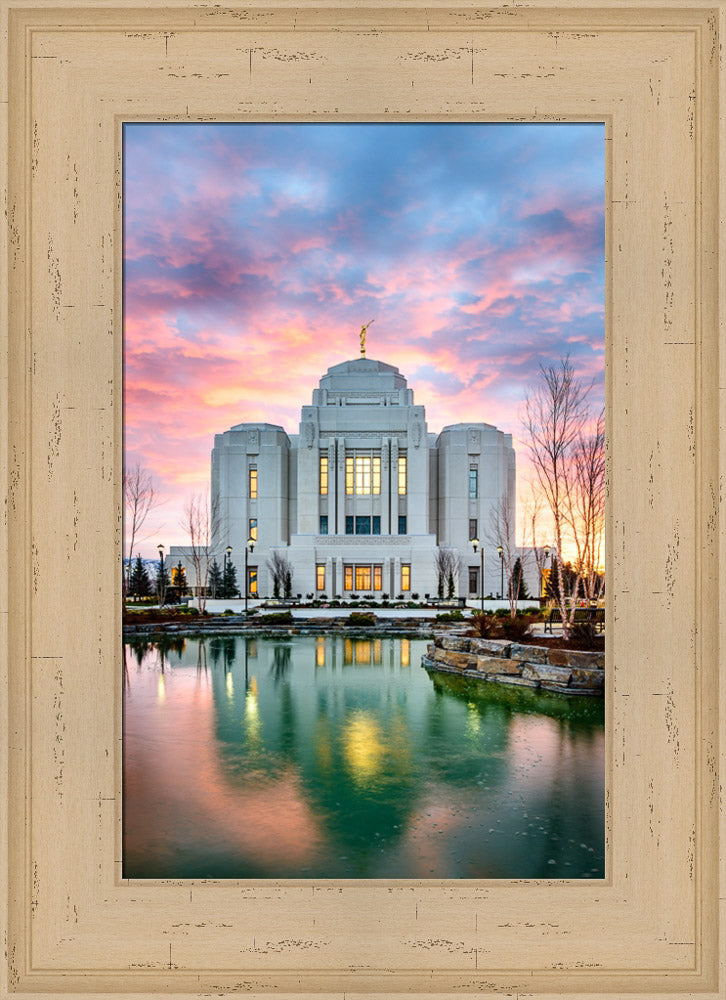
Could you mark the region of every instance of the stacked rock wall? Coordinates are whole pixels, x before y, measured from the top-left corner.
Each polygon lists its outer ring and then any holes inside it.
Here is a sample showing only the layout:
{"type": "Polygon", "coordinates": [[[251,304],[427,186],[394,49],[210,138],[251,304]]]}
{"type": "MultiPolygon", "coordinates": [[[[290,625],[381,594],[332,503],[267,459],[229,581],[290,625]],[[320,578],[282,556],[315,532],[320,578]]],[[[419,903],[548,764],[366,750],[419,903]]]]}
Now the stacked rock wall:
{"type": "Polygon", "coordinates": [[[424,659],[424,665],[430,668],[472,676],[489,681],[568,694],[604,696],[605,652],[573,651],[492,639],[482,639],[441,633],[435,635],[424,659]]]}

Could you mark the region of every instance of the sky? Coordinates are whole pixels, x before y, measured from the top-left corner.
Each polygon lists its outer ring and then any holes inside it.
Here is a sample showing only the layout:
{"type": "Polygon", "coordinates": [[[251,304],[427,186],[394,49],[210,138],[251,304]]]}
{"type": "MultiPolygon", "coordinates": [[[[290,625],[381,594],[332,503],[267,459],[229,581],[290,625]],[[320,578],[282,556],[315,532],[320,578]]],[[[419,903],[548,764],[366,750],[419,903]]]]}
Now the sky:
{"type": "Polygon", "coordinates": [[[124,129],[124,412],[126,468],[139,464],[151,472],[158,501],[147,517],[138,551],[154,558],[157,544],[186,544],[182,509],[192,493],[208,493],[213,436],[240,422],[268,421],[297,434],[300,411],[328,367],[358,356],[360,325],[375,320],[367,335],[367,357],[398,366],[425,412],[429,431],[438,432],[447,424],[465,421],[490,422],[515,438],[520,496],[527,492],[529,470],[521,434],[522,402],[540,367],[568,355],[579,377],[595,383],[590,396],[596,408],[604,398],[604,130],[601,124],[127,124],[124,129]]]}

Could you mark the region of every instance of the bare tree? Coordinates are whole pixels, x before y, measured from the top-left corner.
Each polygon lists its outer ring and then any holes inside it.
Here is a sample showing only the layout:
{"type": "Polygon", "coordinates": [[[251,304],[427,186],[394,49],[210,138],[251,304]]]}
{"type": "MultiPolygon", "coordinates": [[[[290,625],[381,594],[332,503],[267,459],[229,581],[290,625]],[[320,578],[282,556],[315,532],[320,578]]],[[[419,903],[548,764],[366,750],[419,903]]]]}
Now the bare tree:
{"type": "Polygon", "coordinates": [[[195,582],[199,598],[199,610],[203,613],[206,609],[206,591],[210,565],[212,558],[212,539],[217,536],[217,515],[218,505],[215,499],[211,506],[207,495],[193,494],[184,507],[184,518],[181,525],[188,535],[190,542],[190,555],[195,575],[195,582]]]}
{"type": "Polygon", "coordinates": [[[574,483],[568,515],[577,551],[577,563],[582,577],[585,594],[589,600],[595,600],[600,596],[604,582],[604,576],[600,571],[604,530],[605,502],[605,425],[604,410],[598,415],[593,432],[580,434],[573,450],[573,479],[574,483]]]}
{"type": "Polygon", "coordinates": [[[279,552],[275,550],[272,554],[271,559],[267,561],[266,565],[273,579],[273,598],[279,598],[282,596],[291,597],[292,581],[292,567],[288,559],[279,552]]]}
{"type": "Polygon", "coordinates": [[[541,524],[542,518],[543,496],[532,487],[530,497],[525,501],[524,508],[525,538],[522,545],[528,546],[535,560],[538,572],[538,598],[542,593],[542,587],[548,556],[555,551],[554,545],[542,540],[545,533],[541,524]]]}
{"type": "Polygon", "coordinates": [[[154,504],[156,496],[151,473],[137,462],[132,468],[124,471],[123,480],[124,505],[126,514],[125,521],[129,554],[125,582],[125,595],[129,593],[131,568],[134,548],[141,530],[149,512],[154,504]]]}
{"type": "MultiPolygon", "coordinates": [[[[516,527],[513,507],[506,496],[497,501],[490,511],[489,522],[485,534],[489,544],[498,550],[501,546],[501,559],[507,581],[507,597],[512,618],[516,617],[521,584],[524,573],[524,567],[529,552],[523,547],[521,551],[516,547],[516,527]]],[[[527,544],[523,539],[523,546],[527,544]]]]}
{"type": "Polygon", "coordinates": [[[563,637],[568,638],[573,624],[577,597],[582,579],[582,561],[578,558],[570,592],[566,595],[562,564],[563,540],[570,535],[581,538],[581,525],[575,516],[577,485],[575,454],[586,433],[586,427],[591,417],[588,398],[591,387],[577,378],[568,356],[555,365],[540,366],[539,380],[530,390],[524,405],[524,429],[537,483],[547,505],[553,522],[554,544],[557,551],[558,601],[562,619],[563,637]]]}
{"type": "Polygon", "coordinates": [[[462,561],[457,551],[452,549],[440,547],[435,550],[434,563],[437,578],[438,596],[441,600],[445,595],[450,598],[454,597],[459,576],[461,571],[462,561]]]}

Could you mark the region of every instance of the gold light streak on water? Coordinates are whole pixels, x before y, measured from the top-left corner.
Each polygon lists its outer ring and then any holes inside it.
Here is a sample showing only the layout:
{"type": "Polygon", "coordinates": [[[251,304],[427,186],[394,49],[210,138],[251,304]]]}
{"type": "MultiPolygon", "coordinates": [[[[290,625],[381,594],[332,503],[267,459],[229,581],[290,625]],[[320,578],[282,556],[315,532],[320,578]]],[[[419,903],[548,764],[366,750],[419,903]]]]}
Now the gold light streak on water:
{"type": "Polygon", "coordinates": [[[321,636],[316,638],[316,666],[321,667],[325,666],[325,636],[321,636]]]}
{"type": "Polygon", "coordinates": [[[410,666],[410,640],[406,638],[401,638],[400,657],[400,662],[402,667],[406,667],[410,666]]]}
{"type": "Polygon", "coordinates": [[[230,670],[226,675],[226,690],[229,701],[234,701],[234,691],[233,676],[230,670]]]}
{"type": "Polygon", "coordinates": [[[477,707],[474,703],[470,702],[467,705],[466,728],[470,736],[477,737],[481,734],[482,724],[481,716],[477,707]]]}
{"type": "Polygon", "coordinates": [[[348,770],[356,783],[362,785],[369,784],[380,770],[385,752],[385,747],[381,737],[380,727],[372,715],[364,711],[355,711],[349,718],[343,731],[344,755],[348,770]]]}
{"type": "Polygon", "coordinates": [[[158,693],[157,698],[159,705],[164,704],[166,697],[165,676],[163,673],[159,675],[158,682],[158,693]]]}

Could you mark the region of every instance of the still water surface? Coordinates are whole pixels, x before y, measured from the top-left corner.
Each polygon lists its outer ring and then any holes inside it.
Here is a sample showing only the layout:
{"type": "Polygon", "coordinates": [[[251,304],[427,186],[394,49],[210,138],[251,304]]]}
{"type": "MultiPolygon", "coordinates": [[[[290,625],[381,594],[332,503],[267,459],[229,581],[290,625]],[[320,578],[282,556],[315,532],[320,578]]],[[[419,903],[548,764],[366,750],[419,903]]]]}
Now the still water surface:
{"type": "Polygon", "coordinates": [[[604,878],[604,733],[602,700],[539,694],[428,672],[420,664],[426,640],[393,638],[367,639],[328,635],[277,638],[221,637],[127,644],[125,670],[124,792],[124,877],[144,878],[604,878]]]}

